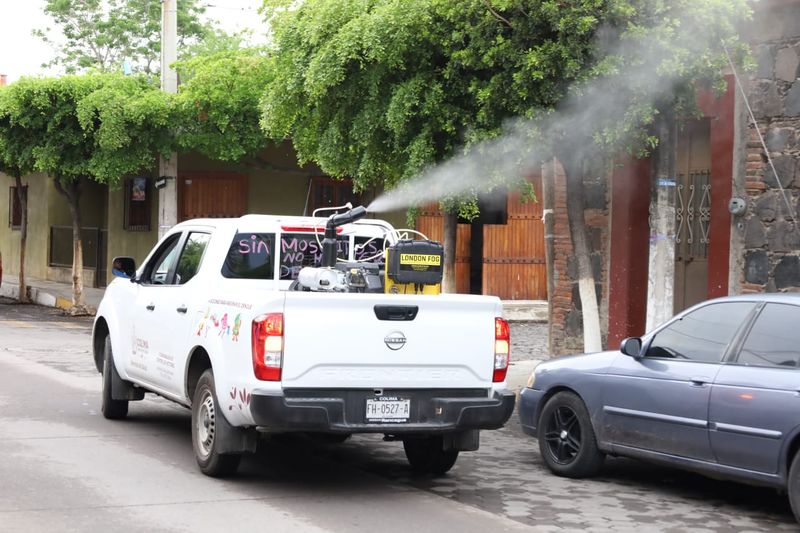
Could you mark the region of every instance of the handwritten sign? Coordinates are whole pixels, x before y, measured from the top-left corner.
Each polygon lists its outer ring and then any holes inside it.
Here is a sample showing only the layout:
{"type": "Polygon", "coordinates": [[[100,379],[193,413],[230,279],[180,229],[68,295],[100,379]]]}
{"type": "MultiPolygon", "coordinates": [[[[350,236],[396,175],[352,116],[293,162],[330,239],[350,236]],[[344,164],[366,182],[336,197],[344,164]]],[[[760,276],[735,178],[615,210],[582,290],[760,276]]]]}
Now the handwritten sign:
{"type": "Polygon", "coordinates": [[[229,249],[222,271],[223,276],[227,278],[262,279],[273,279],[274,271],[275,235],[263,233],[238,233],[234,238],[229,249]]]}
{"type": "MultiPolygon", "coordinates": [[[[279,244],[276,249],[276,234],[260,233],[239,233],[234,238],[229,249],[222,271],[223,276],[229,278],[260,279],[274,279],[274,259],[277,252],[280,257],[280,280],[295,280],[303,267],[310,266],[317,267],[321,265],[323,253],[321,243],[314,234],[282,234],[279,244]]],[[[383,239],[371,239],[364,237],[354,237],[355,246],[354,257],[356,261],[368,261],[372,263],[382,263],[383,239]]],[[[348,260],[350,255],[350,236],[339,236],[337,240],[337,255],[340,259],[348,260]]]]}
{"type": "MultiPolygon", "coordinates": [[[[281,236],[280,280],[295,280],[303,267],[310,266],[319,267],[322,262],[322,252],[321,239],[318,244],[315,235],[299,234],[285,234],[281,236]]],[[[373,258],[371,262],[382,262],[382,257],[374,258],[373,256],[379,255],[382,250],[383,240],[378,238],[361,247],[369,239],[362,237],[355,237],[356,249],[354,256],[357,261],[373,258]]],[[[337,241],[337,256],[344,260],[348,260],[350,247],[349,236],[340,236],[337,241]]]]}

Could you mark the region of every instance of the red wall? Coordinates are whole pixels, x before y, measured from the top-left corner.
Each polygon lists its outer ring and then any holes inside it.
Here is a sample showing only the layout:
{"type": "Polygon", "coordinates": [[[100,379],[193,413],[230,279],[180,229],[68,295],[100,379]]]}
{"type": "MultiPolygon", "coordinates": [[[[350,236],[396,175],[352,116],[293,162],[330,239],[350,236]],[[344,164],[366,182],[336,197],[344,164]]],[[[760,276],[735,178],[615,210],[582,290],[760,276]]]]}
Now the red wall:
{"type": "Polygon", "coordinates": [[[614,171],[611,181],[611,238],[609,280],[609,328],[607,344],[609,348],[616,348],[625,337],[643,335],[645,329],[648,274],[650,181],[651,164],[649,159],[636,160],[628,159],[614,171]]]}
{"type": "Polygon", "coordinates": [[[734,76],[727,76],[728,86],[727,91],[718,99],[712,91],[703,91],[698,93],[698,104],[704,115],[711,118],[711,215],[709,235],[708,268],[708,298],[728,295],[731,215],[728,210],[728,203],[732,195],[735,89],[734,76]]]}
{"type": "MultiPolygon", "coordinates": [[[[614,349],[625,337],[641,335],[645,332],[649,242],[649,213],[651,168],[649,160],[627,160],[612,175],[612,203],[608,346],[614,349]]],[[[732,194],[735,84],[732,76],[728,76],[728,90],[719,98],[711,91],[698,91],[697,102],[704,115],[711,118],[711,218],[709,232],[708,283],[708,298],[728,295],[728,289],[731,217],[727,206],[732,194]]]]}

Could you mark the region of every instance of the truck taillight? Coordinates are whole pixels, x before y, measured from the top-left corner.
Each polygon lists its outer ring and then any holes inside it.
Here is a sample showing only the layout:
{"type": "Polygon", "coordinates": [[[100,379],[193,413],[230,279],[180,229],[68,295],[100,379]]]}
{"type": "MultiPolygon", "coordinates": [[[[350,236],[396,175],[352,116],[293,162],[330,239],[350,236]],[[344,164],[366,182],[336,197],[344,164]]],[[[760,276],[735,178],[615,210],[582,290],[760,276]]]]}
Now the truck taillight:
{"type": "Polygon", "coordinates": [[[493,382],[501,382],[505,381],[509,363],[510,351],[510,331],[508,322],[500,317],[495,318],[495,336],[494,363],[493,382]]]}
{"type": "Polygon", "coordinates": [[[280,381],[281,377],[283,348],[283,313],[274,313],[257,316],[252,322],[252,352],[254,373],[257,379],[265,381],[280,381]]]}

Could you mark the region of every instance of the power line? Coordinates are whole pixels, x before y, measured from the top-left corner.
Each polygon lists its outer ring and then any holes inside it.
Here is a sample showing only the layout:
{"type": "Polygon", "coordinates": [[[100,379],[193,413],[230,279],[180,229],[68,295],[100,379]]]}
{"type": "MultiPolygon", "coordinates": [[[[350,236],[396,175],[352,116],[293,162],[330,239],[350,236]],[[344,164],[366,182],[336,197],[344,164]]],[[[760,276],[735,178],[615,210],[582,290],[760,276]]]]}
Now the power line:
{"type": "Polygon", "coordinates": [[[221,9],[235,11],[257,11],[257,8],[249,7],[239,7],[223,6],[211,4],[205,4],[200,7],[208,8],[221,9]]]}

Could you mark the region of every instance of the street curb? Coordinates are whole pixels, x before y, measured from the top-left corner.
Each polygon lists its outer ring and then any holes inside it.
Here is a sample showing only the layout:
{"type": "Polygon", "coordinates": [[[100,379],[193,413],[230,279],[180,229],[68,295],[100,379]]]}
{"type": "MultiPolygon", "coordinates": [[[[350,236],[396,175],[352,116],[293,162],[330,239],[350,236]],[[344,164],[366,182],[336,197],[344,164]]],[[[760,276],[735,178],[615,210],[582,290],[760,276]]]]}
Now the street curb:
{"type": "Polygon", "coordinates": [[[543,323],[548,321],[548,302],[545,300],[541,301],[537,300],[502,300],[503,310],[503,316],[506,320],[516,322],[530,322],[543,323]]]}
{"type": "Polygon", "coordinates": [[[542,361],[536,360],[512,361],[509,366],[506,383],[509,390],[517,393],[525,387],[528,379],[533,370],[542,361]]]}
{"type": "MultiPolygon", "coordinates": [[[[72,308],[72,300],[56,296],[40,288],[28,285],[27,290],[29,302],[38,305],[55,308],[67,311],[72,308]]],[[[0,285],[0,296],[9,298],[19,300],[19,285],[6,282],[0,285]]],[[[96,311],[93,307],[87,305],[87,307],[93,315],[96,311]]]]}

